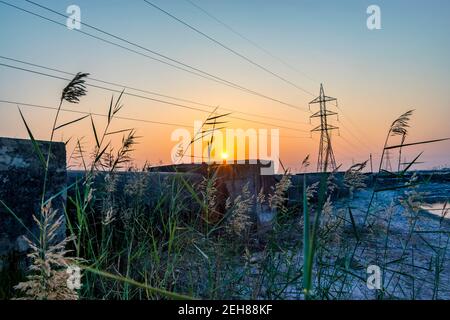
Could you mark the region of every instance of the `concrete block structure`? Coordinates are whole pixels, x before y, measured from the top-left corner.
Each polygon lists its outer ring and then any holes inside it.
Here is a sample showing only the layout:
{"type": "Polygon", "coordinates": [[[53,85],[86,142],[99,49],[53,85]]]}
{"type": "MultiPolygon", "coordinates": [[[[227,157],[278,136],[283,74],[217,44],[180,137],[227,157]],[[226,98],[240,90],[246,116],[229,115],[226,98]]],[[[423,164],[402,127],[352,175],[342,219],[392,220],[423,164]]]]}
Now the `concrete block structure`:
{"type": "MultiPolygon", "coordinates": [[[[13,211],[17,218],[6,209],[4,205],[0,204],[0,270],[7,267],[13,256],[24,255],[28,246],[22,237],[27,234],[27,228],[36,234],[38,228],[32,218],[33,214],[38,216],[42,197],[44,178],[44,168],[35,151],[32,142],[28,140],[5,138],[0,138],[0,200],[13,211]]],[[[46,194],[46,199],[59,193],[66,188],[66,153],[64,143],[52,143],[46,194]]],[[[58,214],[64,215],[63,206],[65,195],[63,194],[52,201],[53,209],[58,210],[58,214]]],[[[45,157],[47,157],[49,146],[49,142],[38,141],[38,145],[45,157]]]]}

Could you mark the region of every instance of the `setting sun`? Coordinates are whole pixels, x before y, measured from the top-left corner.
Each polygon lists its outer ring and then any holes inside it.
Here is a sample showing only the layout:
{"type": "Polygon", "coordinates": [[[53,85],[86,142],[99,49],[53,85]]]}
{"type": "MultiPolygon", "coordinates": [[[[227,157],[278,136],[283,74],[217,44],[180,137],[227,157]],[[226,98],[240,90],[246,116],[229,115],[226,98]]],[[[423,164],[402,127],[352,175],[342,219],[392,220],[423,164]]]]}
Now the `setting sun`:
{"type": "Polygon", "coordinates": [[[450,0],[315,0],[138,0],[134,1],[88,0],[0,0],[0,249],[0,306],[4,300],[52,300],[111,301],[112,311],[117,300],[151,300],[152,310],[180,318],[270,317],[301,308],[334,301],[395,300],[450,300],[450,58],[450,0]]]}

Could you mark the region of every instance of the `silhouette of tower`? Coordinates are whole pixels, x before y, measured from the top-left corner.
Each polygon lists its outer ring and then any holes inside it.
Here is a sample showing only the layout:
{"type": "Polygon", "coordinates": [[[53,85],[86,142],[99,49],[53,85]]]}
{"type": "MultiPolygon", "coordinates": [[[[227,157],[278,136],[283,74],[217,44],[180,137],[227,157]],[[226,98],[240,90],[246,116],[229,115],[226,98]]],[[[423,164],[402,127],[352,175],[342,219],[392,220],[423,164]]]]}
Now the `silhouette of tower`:
{"type": "Polygon", "coordinates": [[[321,83],[320,88],[320,95],[309,103],[309,105],[314,104],[320,104],[320,110],[309,117],[312,118],[320,118],[320,125],[310,131],[313,132],[320,132],[321,134],[318,157],[317,168],[317,172],[327,172],[328,169],[335,170],[336,168],[336,163],[332,147],[331,140],[331,131],[339,128],[328,123],[328,116],[337,115],[337,113],[329,110],[327,110],[326,103],[332,101],[337,101],[337,99],[332,97],[326,96],[324,92],[323,86],[321,83]]]}
{"type": "Polygon", "coordinates": [[[385,156],[385,160],[384,169],[385,171],[392,172],[391,158],[389,150],[386,150],[385,156]]]}

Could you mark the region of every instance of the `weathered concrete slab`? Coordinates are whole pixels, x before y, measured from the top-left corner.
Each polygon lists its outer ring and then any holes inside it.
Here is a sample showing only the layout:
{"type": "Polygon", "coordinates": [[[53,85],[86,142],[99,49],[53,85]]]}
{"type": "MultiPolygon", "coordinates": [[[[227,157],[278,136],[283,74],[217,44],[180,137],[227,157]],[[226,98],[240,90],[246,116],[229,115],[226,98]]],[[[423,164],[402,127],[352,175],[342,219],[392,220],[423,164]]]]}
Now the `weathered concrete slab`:
{"type": "MultiPolygon", "coordinates": [[[[0,199],[13,211],[26,227],[35,232],[37,228],[31,217],[39,213],[44,181],[44,168],[33,148],[32,142],[28,140],[5,138],[0,138],[0,199]]],[[[0,267],[7,265],[6,257],[15,254],[22,254],[28,249],[22,237],[27,233],[25,228],[0,204],[0,267]]],[[[66,155],[64,143],[53,143],[49,167],[46,198],[54,195],[66,188],[66,155]]],[[[64,196],[60,196],[53,201],[53,208],[63,214],[63,206],[64,196]]],[[[37,142],[46,158],[48,153],[49,143],[41,141],[37,142]]]]}
{"type": "Polygon", "coordinates": [[[218,194],[217,201],[218,211],[224,213],[226,200],[229,198],[233,200],[241,194],[244,187],[247,183],[250,194],[255,196],[252,212],[253,214],[251,218],[255,221],[260,229],[264,229],[274,216],[272,210],[267,206],[258,206],[256,202],[256,196],[261,192],[267,196],[278,181],[280,176],[274,175],[261,175],[262,168],[270,167],[270,164],[262,164],[257,161],[254,163],[246,162],[248,163],[239,163],[217,164],[210,165],[204,164],[186,164],[154,167],[150,170],[156,172],[173,172],[194,173],[199,174],[204,177],[208,176],[208,169],[210,173],[215,172],[217,179],[217,184],[218,194]]]}
{"type": "MultiPolygon", "coordinates": [[[[103,194],[112,190],[116,196],[123,201],[133,201],[136,196],[132,189],[140,188],[141,195],[138,196],[142,200],[144,205],[150,209],[156,206],[161,197],[163,196],[169,199],[177,197],[177,199],[185,205],[189,201],[183,201],[183,199],[192,198],[191,194],[184,188],[182,179],[190,185],[195,185],[201,182],[202,176],[197,173],[156,172],[115,172],[113,178],[114,187],[111,189],[110,182],[105,180],[110,178],[108,172],[96,172],[93,187],[96,192],[97,200],[102,198],[103,194]]],[[[87,173],[83,171],[68,170],[67,174],[68,178],[68,185],[78,184],[81,189],[87,173]]],[[[199,207],[194,201],[190,201],[191,207],[185,207],[189,211],[198,211],[199,207]]],[[[75,188],[68,189],[68,196],[74,196],[75,188]]]]}
{"type": "MultiPolygon", "coordinates": [[[[269,208],[262,208],[256,205],[256,195],[262,190],[267,196],[277,181],[276,176],[261,175],[261,164],[238,164],[218,165],[194,164],[192,165],[177,165],[154,167],[147,172],[114,172],[114,192],[118,198],[125,202],[131,200],[127,192],[128,186],[144,183],[143,192],[140,196],[148,212],[152,212],[154,207],[161,207],[160,198],[175,199],[183,206],[183,214],[190,215],[198,215],[202,211],[200,205],[186,187],[186,183],[199,193],[199,187],[204,178],[215,171],[217,179],[215,186],[217,190],[215,212],[218,216],[210,216],[209,219],[213,221],[221,219],[226,212],[226,202],[228,198],[233,200],[241,194],[244,187],[247,183],[250,194],[255,196],[252,213],[253,220],[257,223],[269,208]]],[[[101,200],[105,187],[105,178],[109,175],[104,172],[96,172],[93,187],[96,191],[97,198],[101,200]]],[[[81,187],[86,173],[82,171],[68,171],[68,186],[78,181],[81,187]]],[[[74,188],[68,190],[69,196],[74,192],[74,188]]]]}

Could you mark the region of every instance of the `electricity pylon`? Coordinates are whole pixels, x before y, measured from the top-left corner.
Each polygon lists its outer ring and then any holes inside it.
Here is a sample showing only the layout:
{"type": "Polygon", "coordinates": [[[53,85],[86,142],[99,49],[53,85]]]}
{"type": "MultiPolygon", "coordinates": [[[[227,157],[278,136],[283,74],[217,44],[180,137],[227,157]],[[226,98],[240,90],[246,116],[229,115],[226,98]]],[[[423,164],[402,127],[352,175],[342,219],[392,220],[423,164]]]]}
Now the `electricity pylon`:
{"type": "Polygon", "coordinates": [[[389,150],[386,150],[385,157],[385,165],[384,167],[385,171],[392,172],[391,158],[389,150]]]}
{"type": "Polygon", "coordinates": [[[327,172],[330,168],[332,171],[336,169],[336,163],[333,150],[332,148],[330,131],[335,130],[339,128],[328,123],[328,116],[339,115],[335,112],[326,109],[326,103],[332,101],[337,101],[337,99],[332,97],[326,96],[324,93],[323,85],[321,83],[320,88],[320,95],[309,103],[309,105],[319,103],[320,107],[319,111],[310,116],[310,118],[320,118],[320,125],[310,131],[315,132],[319,131],[321,134],[317,166],[317,172],[327,172]]]}

